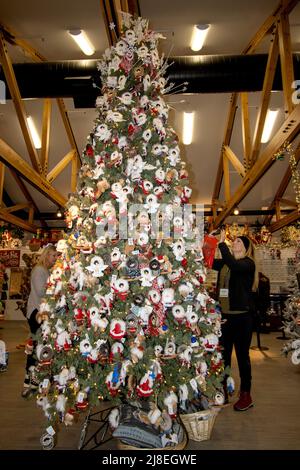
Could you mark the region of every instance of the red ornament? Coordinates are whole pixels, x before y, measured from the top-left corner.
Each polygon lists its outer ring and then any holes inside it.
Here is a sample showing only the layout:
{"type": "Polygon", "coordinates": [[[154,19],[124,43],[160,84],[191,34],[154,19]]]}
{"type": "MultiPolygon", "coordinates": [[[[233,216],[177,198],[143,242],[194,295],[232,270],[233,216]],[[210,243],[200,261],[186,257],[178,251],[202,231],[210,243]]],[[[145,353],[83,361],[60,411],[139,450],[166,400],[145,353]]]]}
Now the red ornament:
{"type": "Polygon", "coordinates": [[[134,124],[129,124],[128,129],[128,134],[131,135],[134,133],[135,129],[136,128],[132,125],[134,124]]]}
{"type": "Polygon", "coordinates": [[[187,265],[187,259],[185,258],[181,261],[181,265],[185,268],[187,265]]]}
{"type": "Polygon", "coordinates": [[[88,145],[86,148],[86,155],[90,157],[93,157],[94,155],[94,151],[92,147],[93,146],[88,145]]]}
{"type": "Polygon", "coordinates": [[[80,410],[85,410],[87,408],[88,404],[88,402],[86,401],[84,401],[80,403],[76,403],[76,408],[80,410]]]}

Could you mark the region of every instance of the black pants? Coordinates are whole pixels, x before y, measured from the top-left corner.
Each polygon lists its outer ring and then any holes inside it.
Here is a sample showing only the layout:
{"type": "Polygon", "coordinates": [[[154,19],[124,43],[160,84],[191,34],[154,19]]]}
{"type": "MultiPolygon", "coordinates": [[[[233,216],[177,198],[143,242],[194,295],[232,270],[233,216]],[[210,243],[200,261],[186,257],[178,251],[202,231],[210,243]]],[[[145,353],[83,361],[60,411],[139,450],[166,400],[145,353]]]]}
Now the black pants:
{"type": "Polygon", "coordinates": [[[222,317],[226,322],[222,324],[222,335],[220,342],[224,349],[223,351],[223,355],[225,366],[231,366],[231,358],[234,345],[238,364],[241,384],[240,385],[240,391],[250,392],[251,386],[251,366],[249,353],[249,349],[251,344],[253,323],[253,318],[252,314],[247,312],[248,313],[234,314],[223,314],[222,317]]]}
{"type": "MultiPolygon", "coordinates": [[[[26,374],[25,383],[27,380],[27,376],[29,381],[29,368],[36,365],[35,348],[36,350],[36,341],[34,341],[33,344],[33,353],[29,355],[27,355],[26,366],[26,374]]],[[[28,324],[29,324],[30,332],[35,335],[37,331],[40,326],[36,319],[36,313],[37,315],[38,311],[36,308],[31,314],[29,318],[27,318],[28,324]]]]}

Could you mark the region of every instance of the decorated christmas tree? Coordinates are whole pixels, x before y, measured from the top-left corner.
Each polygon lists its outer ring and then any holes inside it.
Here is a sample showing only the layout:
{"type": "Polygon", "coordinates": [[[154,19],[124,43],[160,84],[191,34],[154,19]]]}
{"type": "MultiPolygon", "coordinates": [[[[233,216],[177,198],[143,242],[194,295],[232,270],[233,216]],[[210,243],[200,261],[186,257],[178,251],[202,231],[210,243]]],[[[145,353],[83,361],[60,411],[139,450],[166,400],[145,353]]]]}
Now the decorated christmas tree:
{"type": "Polygon", "coordinates": [[[295,258],[295,266],[296,274],[290,282],[290,286],[294,293],[287,299],[284,312],[284,332],[290,340],[286,343],[284,345],[281,352],[287,356],[291,352],[291,360],[294,365],[300,364],[300,291],[299,287],[300,275],[300,248],[298,247],[296,251],[295,258]]]}
{"type": "Polygon", "coordinates": [[[82,156],[83,163],[79,173],[78,190],[68,201],[66,216],[69,232],[58,244],[62,255],[51,272],[45,298],[39,310],[43,320],[37,351],[40,380],[38,404],[42,406],[51,425],[55,428],[60,421],[70,425],[76,412],[99,406],[107,400],[117,404],[134,402],[142,405],[149,422],[161,432],[171,432],[178,413],[193,412],[222,402],[224,368],[219,344],[221,317],[216,305],[204,289],[205,275],[201,245],[193,214],[183,213],[191,195],[185,165],[181,159],[177,135],[168,124],[168,107],[163,96],[173,88],[163,77],[168,62],[158,55],[157,45],[160,35],[148,29],[147,21],[123,14],[123,34],[112,48],[107,49],[99,65],[102,83],[102,95],[96,100],[97,118],[82,156]]]}

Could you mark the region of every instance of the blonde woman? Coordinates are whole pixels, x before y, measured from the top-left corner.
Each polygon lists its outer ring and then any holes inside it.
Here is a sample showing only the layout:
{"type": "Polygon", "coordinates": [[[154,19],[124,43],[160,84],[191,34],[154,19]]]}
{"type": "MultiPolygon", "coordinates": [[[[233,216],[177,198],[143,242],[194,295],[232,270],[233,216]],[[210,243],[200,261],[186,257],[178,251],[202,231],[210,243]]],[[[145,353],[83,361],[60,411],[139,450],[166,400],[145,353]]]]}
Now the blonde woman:
{"type": "MultiPolygon", "coordinates": [[[[47,279],[48,279],[50,272],[50,268],[55,264],[58,254],[54,245],[48,244],[43,250],[36,264],[31,273],[31,288],[27,306],[27,319],[31,334],[35,335],[40,325],[37,320],[37,315],[39,310],[39,306],[46,290],[47,279]]],[[[34,355],[35,343],[34,341],[30,340],[25,350],[27,355],[26,370],[22,394],[25,399],[27,397],[36,390],[38,385],[34,380],[34,370],[36,362],[34,355]]]]}
{"type": "MultiPolygon", "coordinates": [[[[240,395],[238,400],[234,405],[235,411],[245,411],[254,405],[250,394],[251,386],[251,367],[249,351],[251,343],[253,327],[254,304],[254,300],[253,294],[256,290],[256,268],[254,258],[254,249],[251,240],[245,236],[240,236],[235,239],[232,245],[232,254],[225,242],[226,234],[222,229],[220,237],[219,248],[222,258],[214,260],[212,268],[219,271],[218,282],[218,298],[222,311],[222,320],[223,318],[221,343],[223,347],[223,355],[225,366],[231,366],[231,358],[234,345],[238,363],[240,379],[240,395]]],[[[225,388],[225,398],[227,402],[226,385],[225,388]]]]}

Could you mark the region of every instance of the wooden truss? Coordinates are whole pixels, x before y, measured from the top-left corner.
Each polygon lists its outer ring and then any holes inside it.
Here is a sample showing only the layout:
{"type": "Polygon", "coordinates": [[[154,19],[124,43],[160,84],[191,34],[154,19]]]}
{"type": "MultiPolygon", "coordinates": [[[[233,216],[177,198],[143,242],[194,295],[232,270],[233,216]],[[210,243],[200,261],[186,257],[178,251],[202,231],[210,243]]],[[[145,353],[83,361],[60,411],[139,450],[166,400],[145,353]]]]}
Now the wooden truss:
{"type": "Polygon", "coordinates": [[[121,12],[126,12],[137,16],[141,16],[140,8],[138,0],[103,0],[99,3],[101,4],[102,12],[109,44],[113,45],[120,34],[122,22],[121,12]],[[109,26],[113,23],[115,27],[114,30],[109,26]]]}
{"type": "MultiPolygon", "coordinates": [[[[236,115],[239,93],[233,93],[231,97],[227,121],[214,188],[212,200],[212,227],[216,228],[221,225],[233,210],[255,185],[275,161],[274,155],[284,143],[293,141],[300,131],[300,105],[295,106],[292,101],[292,84],[294,76],[289,23],[289,14],[298,2],[297,0],[282,0],[274,12],[264,23],[241,54],[252,54],[266,34],[271,32],[272,36],[261,96],[253,138],[251,138],[249,120],[248,93],[240,93],[242,124],[243,150],[243,164],[230,147],[231,138],[236,115]],[[261,152],[261,139],[269,103],[278,56],[280,58],[285,110],[285,121],[265,150],[261,152]],[[233,166],[242,178],[241,184],[235,192],[231,195],[229,164],[233,166]],[[223,203],[219,200],[219,196],[223,178],[225,199],[223,203]],[[222,207],[222,212],[218,211],[218,207],[222,207]]],[[[276,215],[277,221],[269,227],[272,232],[300,218],[296,210],[281,219],[279,205],[291,176],[288,170],[269,209],[277,208],[276,215]]],[[[267,216],[264,222],[269,224],[272,216],[267,216]]]]}
{"type": "MultiPolygon", "coordinates": [[[[0,139],[0,158],[1,162],[0,173],[0,219],[11,223],[31,232],[35,232],[37,228],[33,225],[34,213],[39,217],[39,210],[22,179],[24,179],[39,191],[59,206],[65,206],[66,200],[52,185],[53,181],[64,169],[70,162],[72,166],[70,187],[72,192],[76,191],[77,170],[80,163],[80,157],[75,139],[66,110],[63,99],[57,98],[57,103],[71,148],[70,152],[62,158],[56,166],[48,173],[49,155],[51,108],[51,99],[44,99],[42,130],[42,146],[40,156],[34,146],[27,122],[25,106],[21,96],[7,47],[7,43],[19,46],[36,62],[42,62],[47,60],[24,40],[19,39],[18,35],[12,29],[0,24],[0,54],[1,62],[5,76],[14,105],[31,162],[31,166],[7,144],[4,140],[0,139]],[[20,209],[20,204],[6,209],[2,203],[4,174],[6,166],[10,168],[11,172],[28,203],[22,206],[22,209],[28,209],[28,222],[10,213],[20,209]]],[[[42,224],[47,226],[43,220],[42,224]]]]}

